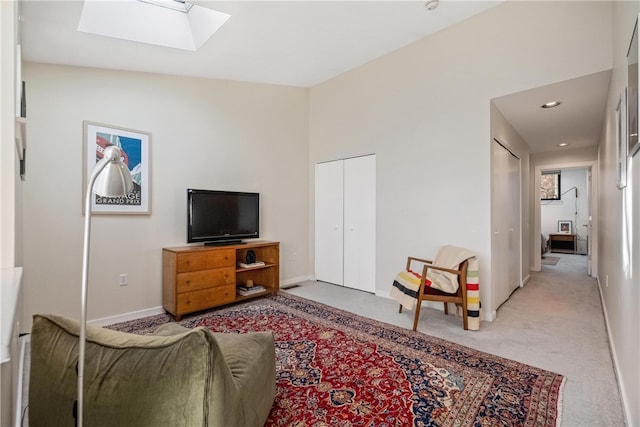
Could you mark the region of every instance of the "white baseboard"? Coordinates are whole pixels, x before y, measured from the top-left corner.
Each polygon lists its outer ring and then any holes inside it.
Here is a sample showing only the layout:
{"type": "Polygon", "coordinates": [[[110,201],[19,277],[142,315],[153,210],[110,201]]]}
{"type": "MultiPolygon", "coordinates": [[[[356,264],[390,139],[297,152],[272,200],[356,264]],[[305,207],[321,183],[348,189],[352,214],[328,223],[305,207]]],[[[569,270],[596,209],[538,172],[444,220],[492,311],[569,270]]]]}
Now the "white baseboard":
{"type": "Polygon", "coordinates": [[[626,389],[624,379],[620,374],[618,357],[613,339],[607,310],[603,295],[601,283],[598,277],[596,277],[601,304],[603,310],[605,323],[608,337],[609,347],[614,367],[614,371],[617,381],[622,404],[625,421],[625,425],[631,426],[635,426],[635,425],[631,417],[629,401],[625,392],[626,389]]]}
{"type": "MultiPolygon", "coordinates": [[[[91,320],[87,322],[89,325],[96,326],[105,326],[121,322],[133,320],[141,318],[166,313],[162,306],[146,309],[128,313],[91,320]]],[[[303,276],[285,280],[280,283],[280,288],[285,289],[293,286],[298,283],[310,280],[310,276],[303,276]]]]}
{"type": "Polygon", "coordinates": [[[105,326],[121,322],[133,320],[141,318],[165,313],[163,307],[156,307],[138,311],[112,316],[91,320],[87,322],[89,325],[96,326],[105,326]]]}
{"type": "Polygon", "coordinates": [[[284,280],[280,282],[280,289],[286,289],[294,286],[299,283],[307,281],[312,280],[312,276],[302,276],[294,278],[285,280],[284,280]]]}

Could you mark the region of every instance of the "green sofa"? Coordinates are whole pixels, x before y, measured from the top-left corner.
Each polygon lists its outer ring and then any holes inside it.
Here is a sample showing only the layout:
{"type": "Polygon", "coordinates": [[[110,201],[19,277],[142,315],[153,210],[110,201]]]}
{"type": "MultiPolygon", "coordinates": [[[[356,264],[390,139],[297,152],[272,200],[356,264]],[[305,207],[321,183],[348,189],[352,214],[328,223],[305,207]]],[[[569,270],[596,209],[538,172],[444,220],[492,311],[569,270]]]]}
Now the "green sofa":
{"type": "MultiPolygon", "coordinates": [[[[87,327],[86,357],[84,379],[84,424],[92,427],[197,426],[244,427],[264,425],[275,399],[275,350],[273,334],[266,332],[239,334],[226,334],[214,333],[203,327],[187,329],[172,322],[161,327],[152,335],[146,336],[130,334],[97,327],[87,327]]],[[[77,373],[79,322],[64,317],[49,315],[35,315],[32,328],[29,397],[29,413],[30,427],[74,426],[73,406],[77,396],[77,373]]]]}

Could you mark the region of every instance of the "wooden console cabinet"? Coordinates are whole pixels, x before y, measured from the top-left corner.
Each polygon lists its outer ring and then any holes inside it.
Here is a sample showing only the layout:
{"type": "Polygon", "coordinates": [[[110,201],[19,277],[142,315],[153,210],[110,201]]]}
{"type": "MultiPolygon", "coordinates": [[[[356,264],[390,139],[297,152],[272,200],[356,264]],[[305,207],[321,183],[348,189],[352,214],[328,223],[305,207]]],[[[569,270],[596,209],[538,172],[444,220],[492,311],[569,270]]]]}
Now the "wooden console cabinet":
{"type": "Polygon", "coordinates": [[[577,249],[577,239],[575,234],[549,234],[550,248],[551,252],[566,253],[576,253],[577,249]]]}
{"type": "Polygon", "coordinates": [[[277,292],[279,288],[279,242],[258,241],[250,243],[222,246],[196,246],[163,248],[163,308],[178,320],[185,314],[277,292]],[[236,295],[236,285],[246,284],[247,280],[252,280],[254,284],[261,285],[266,288],[265,292],[244,296],[236,295]],[[245,262],[247,251],[251,249],[256,253],[256,261],[262,261],[265,265],[242,268],[237,264],[245,262]]]}

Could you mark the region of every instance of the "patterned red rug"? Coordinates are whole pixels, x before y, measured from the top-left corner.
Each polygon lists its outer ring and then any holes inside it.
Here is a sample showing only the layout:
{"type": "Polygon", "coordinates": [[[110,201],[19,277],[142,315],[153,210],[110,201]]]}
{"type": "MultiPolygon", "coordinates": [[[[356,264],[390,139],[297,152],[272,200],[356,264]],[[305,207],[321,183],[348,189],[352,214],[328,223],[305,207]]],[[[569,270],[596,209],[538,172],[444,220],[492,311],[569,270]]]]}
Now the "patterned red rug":
{"type": "MultiPolygon", "coordinates": [[[[563,376],[412,331],[375,321],[281,292],[277,295],[266,297],[184,318],[179,323],[187,327],[206,326],[216,332],[236,333],[272,330],[276,339],[277,375],[277,391],[275,403],[267,422],[268,426],[551,426],[560,425],[561,392],[564,381],[563,376]]],[[[159,315],[135,321],[120,323],[110,328],[140,334],[151,333],[157,326],[172,320],[168,315],[159,315]]]]}

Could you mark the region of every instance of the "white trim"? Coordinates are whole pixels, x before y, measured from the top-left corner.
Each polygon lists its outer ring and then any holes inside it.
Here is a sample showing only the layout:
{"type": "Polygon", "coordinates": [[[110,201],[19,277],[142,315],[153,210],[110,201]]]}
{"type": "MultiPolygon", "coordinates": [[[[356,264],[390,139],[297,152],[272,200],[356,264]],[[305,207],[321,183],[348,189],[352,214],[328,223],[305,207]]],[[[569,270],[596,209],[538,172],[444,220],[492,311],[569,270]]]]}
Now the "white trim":
{"type": "Polygon", "coordinates": [[[132,312],[91,320],[87,322],[89,325],[96,326],[105,326],[121,322],[127,321],[134,320],[146,317],[166,313],[162,306],[132,312]]]}
{"type": "Polygon", "coordinates": [[[299,283],[311,280],[313,280],[311,276],[309,275],[307,276],[302,276],[290,279],[285,280],[280,282],[280,289],[286,289],[294,286],[299,283]]]}
{"type": "MultiPolygon", "coordinates": [[[[165,313],[164,308],[160,306],[156,307],[112,316],[91,320],[87,322],[89,325],[96,326],[105,326],[121,322],[128,321],[165,313]]],[[[298,283],[310,280],[310,276],[303,276],[295,278],[289,279],[280,282],[280,288],[285,289],[298,283]]]]}
{"type": "Polygon", "coordinates": [[[615,377],[616,377],[624,415],[625,419],[625,425],[632,426],[636,425],[632,421],[630,409],[630,404],[624,391],[626,390],[623,376],[620,373],[620,369],[617,352],[615,346],[613,336],[611,331],[609,318],[605,302],[602,288],[600,280],[596,277],[605,323],[608,339],[609,347],[613,364],[615,377]]]}

